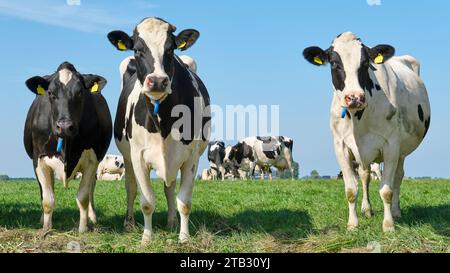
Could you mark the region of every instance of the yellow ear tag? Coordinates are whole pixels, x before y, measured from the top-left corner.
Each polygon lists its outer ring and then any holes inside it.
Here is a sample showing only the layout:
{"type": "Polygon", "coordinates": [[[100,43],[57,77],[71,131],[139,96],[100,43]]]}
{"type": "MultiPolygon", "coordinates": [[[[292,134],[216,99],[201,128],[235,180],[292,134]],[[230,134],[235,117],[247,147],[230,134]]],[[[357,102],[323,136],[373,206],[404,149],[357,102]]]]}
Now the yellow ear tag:
{"type": "Polygon", "coordinates": [[[37,90],[37,94],[40,95],[44,95],[45,93],[45,89],[40,85],[38,85],[37,90]]]}
{"type": "Polygon", "coordinates": [[[127,50],[127,49],[126,45],[121,41],[123,40],[118,40],[117,45],[118,49],[123,51],[127,50]]]}
{"type": "Polygon", "coordinates": [[[314,62],[320,65],[323,65],[323,62],[321,58],[317,56],[315,57],[314,58],[314,62]]]}
{"type": "Polygon", "coordinates": [[[182,43],[176,48],[181,49],[185,47],[187,43],[184,41],[180,42],[182,43]]]}
{"type": "Polygon", "coordinates": [[[91,93],[94,93],[99,91],[99,86],[97,82],[95,83],[94,84],[91,89],[91,93]]]}
{"type": "Polygon", "coordinates": [[[377,64],[382,64],[384,62],[384,58],[382,54],[377,54],[379,55],[375,58],[374,63],[377,64]]]}

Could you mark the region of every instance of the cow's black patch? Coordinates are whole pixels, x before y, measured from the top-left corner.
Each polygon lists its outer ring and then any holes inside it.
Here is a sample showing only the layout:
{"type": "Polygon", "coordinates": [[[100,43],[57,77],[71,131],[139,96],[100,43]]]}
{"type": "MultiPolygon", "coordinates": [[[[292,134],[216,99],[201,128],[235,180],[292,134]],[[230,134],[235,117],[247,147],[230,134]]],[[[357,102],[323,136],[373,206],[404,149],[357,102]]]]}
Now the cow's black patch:
{"type": "Polygon", "coordinates": [[[369,66],[370,62],[369,55],[367,49],[363,46],[361,50],[361,57],[360,66],[358,70],[358,78],[360,85],[365,91],[369,92],[370,96],[372,96],[372,91],[375,87],[374,83],[370,77],[369,72],[369,66]]]}
{"type": "Polygon", "coordinates": [[[358,120],[362,120],[361,119],[364,113],[365,109],[358,111],[355,113],[355,117],[359,118],[358,119],[358,120]]]}
{"type": "Polygon", "coordinates": [[[425,129],[424,138],[425,138],[429,130],[431,121],[431,115],[425,122],[425,129]]]}
{"type": "MultiPolygon", "coordinates": [[[[142,94],[140,94],[139,98],[135,106],[134,113],[133,113],[135,120],[137,124],[143,127],[150,133],[158,133],[160,128],[158,120],[155,120],[152,114],[153,110],[153,104],[151,104],[149,98],[142,94]]],[[[127,122],[129,123],[132,121],[130,120],[127,122]]]]}
{"type": "Polygon", "coordinates": [[[279,154],[280,156],[281,151],[280,146],[276,146],[276,149],[275,147],[271,150],[267,150],[263,149],[263,152],[267,158],[272,159],[276,159],[279,154]]]}
{"type": "Polygon", "coordinates": [[[332,76],[332,81],[334,86],[336,90],[343,91],[345,88],[346,73],[344,67],[341,57],[337,52],[333,51],[333,47],[331,47],[329,51],[332,76]]]}
{"type": "Polygon", "coordinates": [[[133,121],[132,123],[134,116],[134,104],[132,104],[129,111],[128,118],[126,121],[126,129],[125,127],[126,134],[126,139],[127,141],[132,138],[133,132],[133,121]]]}
{"type": "Polygon", "coordinates": [[[238,164],[240,165],[244,159],[248,159],[249,161],[254,162],[255,160],[253,153],[253,149],[248,145],[244,142],[240,142],[233,147],[231,152],[230,155],[230,159],[235,159],[238,164]]]}
{"type": "Polygon", "coordinates": [[[351,115],[349,111],[346,111],[346,116],[351,120],[352,119],[351,115]]]}
{"type": "MultiPolygon", "coordinates": [[[[134,59],[131,59],[124,74],[122,79],[123,85],[123,89],[119,98],[116,114],[114,126],[114,136],[117,140],[121,141],[123,136],[123,132],[125,128],[126,124],[126,111],[128,98],[134,88],[134,84],[136,80],[136,63],[134,59]]],[[[131,132],[130,132],[128,137],[131,137],[131,132]]]]}
{"type": "Polygon", "coordinates": [[[420,121],[424,122],[424,114],[422,106],[419,104],[418,107],[418,114],[420,121]]]}
{"type": "Polygon", "coordinates": [[[137,77],[141,84],[143,85],[147,75],[153,73],[155,69],[154,64],[155,60],[154,59],[153,54],[150,49],[142,38],[138,36],[137,30],[134,36],[134,41],[135,61],[136,67],[137,77]]]}
{"type": "Polygon", "coordinates": [[[116,161],[115,162],[115,166],[118,167],[120,166],[120,162],[116,161]]]}

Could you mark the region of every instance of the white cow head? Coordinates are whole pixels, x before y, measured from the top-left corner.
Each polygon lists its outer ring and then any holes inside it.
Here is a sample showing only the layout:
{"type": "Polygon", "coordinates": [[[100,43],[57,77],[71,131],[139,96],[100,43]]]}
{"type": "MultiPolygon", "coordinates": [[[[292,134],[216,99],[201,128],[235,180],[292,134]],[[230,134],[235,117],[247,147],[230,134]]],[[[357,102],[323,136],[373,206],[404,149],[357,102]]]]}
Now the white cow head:
{"type": "Polygon", "coordinates": [[[376,65],[382,64],[392,57],[395,53],[395,49],[389,45],[381,45],[371,48],[366,46],[352,32],[345,32],[337,37],[333,42],[332,46],[326,50],[323,50],[319,47],[314,46],[305,49],[303,53],[306,60],[317,66],[321,66],[330,63],[332,75],[332,81],[334,86],[335,92],[339,99],[341,106],[351,111],[362,111],[367,105],[367,99],[368,95],[372,96],[372,91],[375,87],[379,91],[380,87],[374,83],[369,74],[369,70],[376,70],[376,65]]]}
{"type": "Polygon", "coordinates": [[[174,62],[175,62],[174,50],[179,49],[183,51],[191,47],[196,41],[200,35],[198,31],[191,29],[185,30],[175,36],[176,27],[161,19],[157,18],[146,18],[137,25],[131,37],[123,31],[113,31],[108,34],[108,38],[113,45],[120,51],[133,50],[136,63],[137,77],[142,86],[142,93],[153,100],[160,100],[172,93],[172,82],[175,72],[174,62]]]}

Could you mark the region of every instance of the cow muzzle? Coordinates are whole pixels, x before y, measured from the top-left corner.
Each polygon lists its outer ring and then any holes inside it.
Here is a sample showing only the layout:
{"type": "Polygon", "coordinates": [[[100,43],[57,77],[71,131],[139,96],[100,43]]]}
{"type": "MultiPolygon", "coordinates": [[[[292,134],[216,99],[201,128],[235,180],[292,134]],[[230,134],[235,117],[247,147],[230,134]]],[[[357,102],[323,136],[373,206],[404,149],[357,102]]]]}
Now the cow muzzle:
{"type": "Polygon", "coordinates": [[[56,127],[58,136],[63,137],[71,137],[77,134],[77,128],[73,122],[71,120],[67,119],[61,119],[56,122],[56,127]]]}
{"type": "Polygon", "coordinates": [[[167,90],[169,86],[170,82],[169,77],[165,76],[150,76],[150,75],[145,78],[143,89],[143,93],[149,97],[154,100],[160,100],[168,94],[167,90]]]}
{"type": "Polygon", "coordinates": [[[344,107],[345,107],[350,110],[361,110],[366,107],[367,103],[365,94],[361,92],[356,92],[358,93],[352,93],[344,96],[344,101],[343,103],[344,107]]]}

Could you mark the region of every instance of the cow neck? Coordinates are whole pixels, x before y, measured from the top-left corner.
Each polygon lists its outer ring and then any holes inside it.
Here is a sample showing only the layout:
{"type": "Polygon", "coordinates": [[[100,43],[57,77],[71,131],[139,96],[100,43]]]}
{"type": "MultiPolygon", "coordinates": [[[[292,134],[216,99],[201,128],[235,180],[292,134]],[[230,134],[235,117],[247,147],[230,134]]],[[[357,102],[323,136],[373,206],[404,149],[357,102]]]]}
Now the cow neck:
{"type": "Polygon", "coordinates": [[[166,97],[162,100],[159,100],[159,110],[157,114],[154,113],[154,107],[155,107],[151,100],[151,99],[146,96],[143,96],[145,101],[146,107],[146,113],[147,117],[151,120],[158,132],[159,133],[161,133],[161,128],[160,119],[162,120],[159,114],[161,111],[161,110],[163,103],[167,101],[168,96],[164,96],[166,97]]]}

